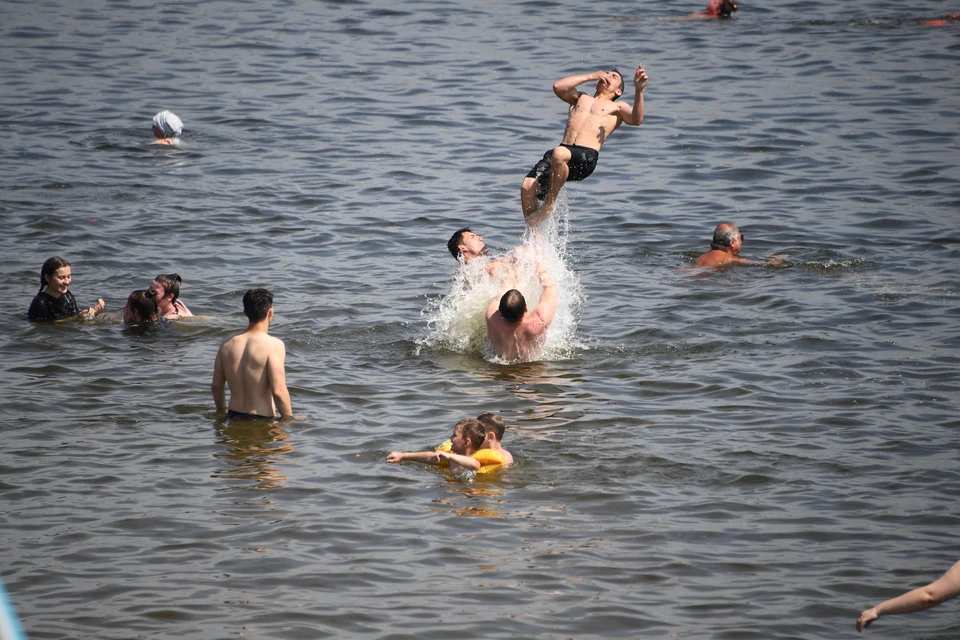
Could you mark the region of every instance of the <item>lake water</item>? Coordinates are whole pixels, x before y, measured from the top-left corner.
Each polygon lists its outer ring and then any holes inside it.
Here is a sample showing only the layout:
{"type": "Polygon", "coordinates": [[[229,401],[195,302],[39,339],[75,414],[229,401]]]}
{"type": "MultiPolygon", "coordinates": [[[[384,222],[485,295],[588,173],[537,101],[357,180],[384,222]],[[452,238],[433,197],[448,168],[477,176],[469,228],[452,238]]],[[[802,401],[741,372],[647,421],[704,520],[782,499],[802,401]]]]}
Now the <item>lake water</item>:
{"type": "MultiPolygon", "coordinates": [[[[0,572],[30,638],[419,638],[433,633],[463,638],[826,639],[853,637],[859,611],[938,576],[958,558],[960,346],[960,24],[922,24],[959,7],[938,1],[745,2],[733,20],[676,20],[705,2],[291,2],[5,2],[1,22],[0,264],[8,311],[0,317],[4,399],[0,464],[0,572]],[[567,188],[557,230],[567,284],[581,287],[558,347],[542,362],[504,366],[483,357],[482,333],[457,344],[438,315],[457,269],[444,244],[455,229],[469,224],[500,254],[524,242],[518,190],[524,173],[561,138],[566,107],[550,90],[559,77],[617,65],[628,73],[641,62],[649,74],[644,125],[619,129],[604,147],[596,174],[567,188]],[[255,285],[272,289],[296,421],[277,425],[226,424],[215,413],[209,387],[217,344],[245,326],[239,298],[255,285]],[[516,467],[495,477],[469,481],[413,464],[387,465],[388,451],[425,449],[445,439],[456,421],[483,411],[502,413],[516,467]],[[54,254],[71,260],[79,305],[104,297],[110,311],[95,322],[32,326],[25,319],[43,261],[54,254]],[[117,313],[130,291],[169,271],[183,275],[182,298],[199,317],[141,332],[120,326],[117,313]],[[737,267],[706,274],[690,268],[717,224],[729,220],[745,232],[744,256],[790,255],[781,267],[737,267]],[[164,108],[176,112],[186,127],[179,148],[151,146],[150,118],[164,108]]],[[[956,602],[928,612],[880,619],[866,634],[875,638],[960,638],[956,602]]]]}

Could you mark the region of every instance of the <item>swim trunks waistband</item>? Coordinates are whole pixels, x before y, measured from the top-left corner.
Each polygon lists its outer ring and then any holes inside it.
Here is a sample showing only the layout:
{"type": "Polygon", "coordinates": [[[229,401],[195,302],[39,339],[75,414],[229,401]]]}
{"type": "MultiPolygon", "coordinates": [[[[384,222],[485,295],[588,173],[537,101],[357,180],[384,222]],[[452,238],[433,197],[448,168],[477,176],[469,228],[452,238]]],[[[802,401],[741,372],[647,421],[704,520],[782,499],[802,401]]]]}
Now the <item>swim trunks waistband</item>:
{"type": "Polygon", "coordinates": [[[276,416],[265,416],[246,413],[232,410],[227,410],[227,419],[241,419],[259,421],[276,421],[276,416]]]}

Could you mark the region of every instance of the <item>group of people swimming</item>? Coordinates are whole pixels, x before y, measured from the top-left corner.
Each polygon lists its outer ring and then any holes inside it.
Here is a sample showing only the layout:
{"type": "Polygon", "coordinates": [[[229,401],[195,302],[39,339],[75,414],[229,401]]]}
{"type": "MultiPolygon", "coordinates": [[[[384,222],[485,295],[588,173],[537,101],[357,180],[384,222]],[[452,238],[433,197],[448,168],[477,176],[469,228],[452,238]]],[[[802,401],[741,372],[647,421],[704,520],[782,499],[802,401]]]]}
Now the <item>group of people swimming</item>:
{"type": "MultiPolygon", "coordinates": [[[[649,79],[641,64],[633,75],[635,97],[632,105],[617,102],[626,88],[623,74],[615,69],[565,77],[553,84],[554,93],[570,106],[562,143],[545,153],[521,183],[521,209],[528,227],[536,228],[555,211],[559,194],[567,181],[581,181],[594,173],[602,145],[621,124],[640,126],[644,115],[643,93],[649,79]],[[578,91],[577,86],[596,81],[593,95],[578,91]]],[[[294,413],[285,380],[285,345],[267,331],[274,315],[272,294],[265,289],[250,289],[243,297],[243,311],[249,322],[245,331],[222,341],[215,360],[211,390],[217,410],[226,413],[228,419],[262,420],[291,419],[294,413]]],[[[555,315],[558,297],[557,285],[538,256],[532,258],[542,290],[538,305],[529,311],[524,295],[516,288],[518,266],[525,256],[515,255],[488,260],[483,271],[500,281],[500,292],[490,302],[485,313],[488,337],[497,355],[509,360],[536,360],[541,356],[544,337],[555,315]]],[[[409,461],[484,474],[513,465],[513,457],[502,445],[506,424],[493,412],[457,421],[450,439],[433,449],[414,452],[391,452],[385,460],[390,463],[409,461]]],[[[70,289],[72,281],[71,264],[59,256],[44,261],[40,276],[40,289],[29,306],[28,319],[38,322],[97,317],[107,308],[102,297],[91,307],[80,310],[70,289]]],[[[179,298],[181,279],[177,274],[160,274],[144,289],[132,291],[122,309],[123,322],[137,324],[194,315],[179,298]]],[[[864,611],[856,622],[857,630],[868,627],[878,616],[916,611],[960,595],[960,561],[937,581],[864,611]]],[[[725,222],[715,228],[710,249],[695,261],[698,267],[718,267],[733,263],[756,263],[739,256],[744,237],[735,225],[725,222]]],[[[465,227],[455,232],[446,245],[453,256],[464,265],[488,254],[482,237],[465,227]]],[[[179,145],[183,122],[171,111],[162,111],[153,118],[154,144],[179,145]]],[[[712,0],[701,17],[729,17],[739,6],[730,0],[712,0]]],[[[771,256],[765,262],[778,265],[784,256],[771,256]]]]}
{"type": "MultiPolygon", "coordinates": [[[[55,255],[44,262],[41,269],[39,290],[31,302],[27,315],[31,322],[45,322],[63,320],[71,318],[91,319],[100,315],[107,308],[104,299],[98,298],[96,305],[80,310],[70,288],[72,281],[72,267],[66,259],[55,255]]],[[[178,297],[182,280],[178,274],[159,274],[147,289],[133,290],[121,310],[123,322],[129,324],[137,324],[165,319],[177,319],[194,315],[178,297]]]]}

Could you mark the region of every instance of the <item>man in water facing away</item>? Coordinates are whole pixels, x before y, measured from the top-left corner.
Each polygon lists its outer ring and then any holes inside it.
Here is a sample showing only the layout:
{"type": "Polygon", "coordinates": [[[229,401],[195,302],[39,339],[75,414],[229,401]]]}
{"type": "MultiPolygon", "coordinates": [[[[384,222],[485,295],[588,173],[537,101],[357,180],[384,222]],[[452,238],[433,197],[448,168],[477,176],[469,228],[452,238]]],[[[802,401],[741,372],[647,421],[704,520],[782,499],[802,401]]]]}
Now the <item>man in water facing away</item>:
{"type": "Polygon", "coordinates": [[[272,293],[263,288],[248,290],[243,297],[243,311],[249,323],[246,331],[224,341],[220,346],[215,362],[215,368],[211,387],[217,410],[222,411],[227,410],[228,418],[275,419],[278,409],[282,419],[292,417],[291,401],[285,381],[285,346],[281,340],[268,335],[268,328],[274,314],[272,293]],[[229,385],[231,394],[228,410],[225,394],[225,385],[229,385]]]}
{"type": "Polygon", "coordinates": [[[614,102],[623,94],[625,78],[616,69],[566,77],[556,82],[553,87],[554,93],[570,106],[565,132],[560,145],[545,153],[543,157],[527,175],[521,186],[521,204],[527,224],[534,226],[544,221],[555,209],[557,196],[567,180],[580,181],[591,175],[596,166],[601,146],[622,122],[636,127],[642,123],[644,112],[643,91],[649,79],[641,65],[634,75],[635,99],[632,105],[614,102]],[[577,90],[576,86],[597,80],[595,94],[591,96],[577,90]]]}
{"type": "Polygon", "coordinates": [[[542,347],[546,332],[554,317],[558,299],[557,285],[544,267],[538,263],[537,271],[543,290],[538,306],[532,313],[527,308],[525,298],[515,287],[516,283],[516,273],[512,269],[504,279],[501,294],[492,299],[486,314],[488,336],[498,356],[510,361],[533,361],[539,359],[542,354],[542,347]]]}
{"type": "MultiPolygon", "coordinates": [[[[761,264],[739,256],[744,237],[737,227],[731,223],[722,223],[715,228],[711,250],[701,255],[696,262],[697,267],[717,267],[732,263],[747,264],[761,264]]],[[[781,264],[785,255],[781,254],[767,259],[767,263],[777,265],[781,264]]]]}

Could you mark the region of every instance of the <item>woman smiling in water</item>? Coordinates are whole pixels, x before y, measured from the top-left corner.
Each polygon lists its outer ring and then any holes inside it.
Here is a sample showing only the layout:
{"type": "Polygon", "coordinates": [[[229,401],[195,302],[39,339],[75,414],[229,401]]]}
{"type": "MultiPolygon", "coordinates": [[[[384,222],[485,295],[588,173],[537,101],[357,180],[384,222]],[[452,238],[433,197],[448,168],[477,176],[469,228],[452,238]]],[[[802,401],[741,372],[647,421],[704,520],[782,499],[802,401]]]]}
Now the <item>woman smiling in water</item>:
{"type": "Polygon", "coordinates": [[[80,311],[73,294],[68,290],[73,278],[70,264],[65,259],[58,257],[51,257],[44,262],[41,271],[41,282],[40,289],[29,307],[28,316],[30,321],[38,322],[59,320],[77,316],[85,319],[92,318],[100,314],[105,309],[105,301],[99,298],[97,304],[93,307],[80,311]]]}

